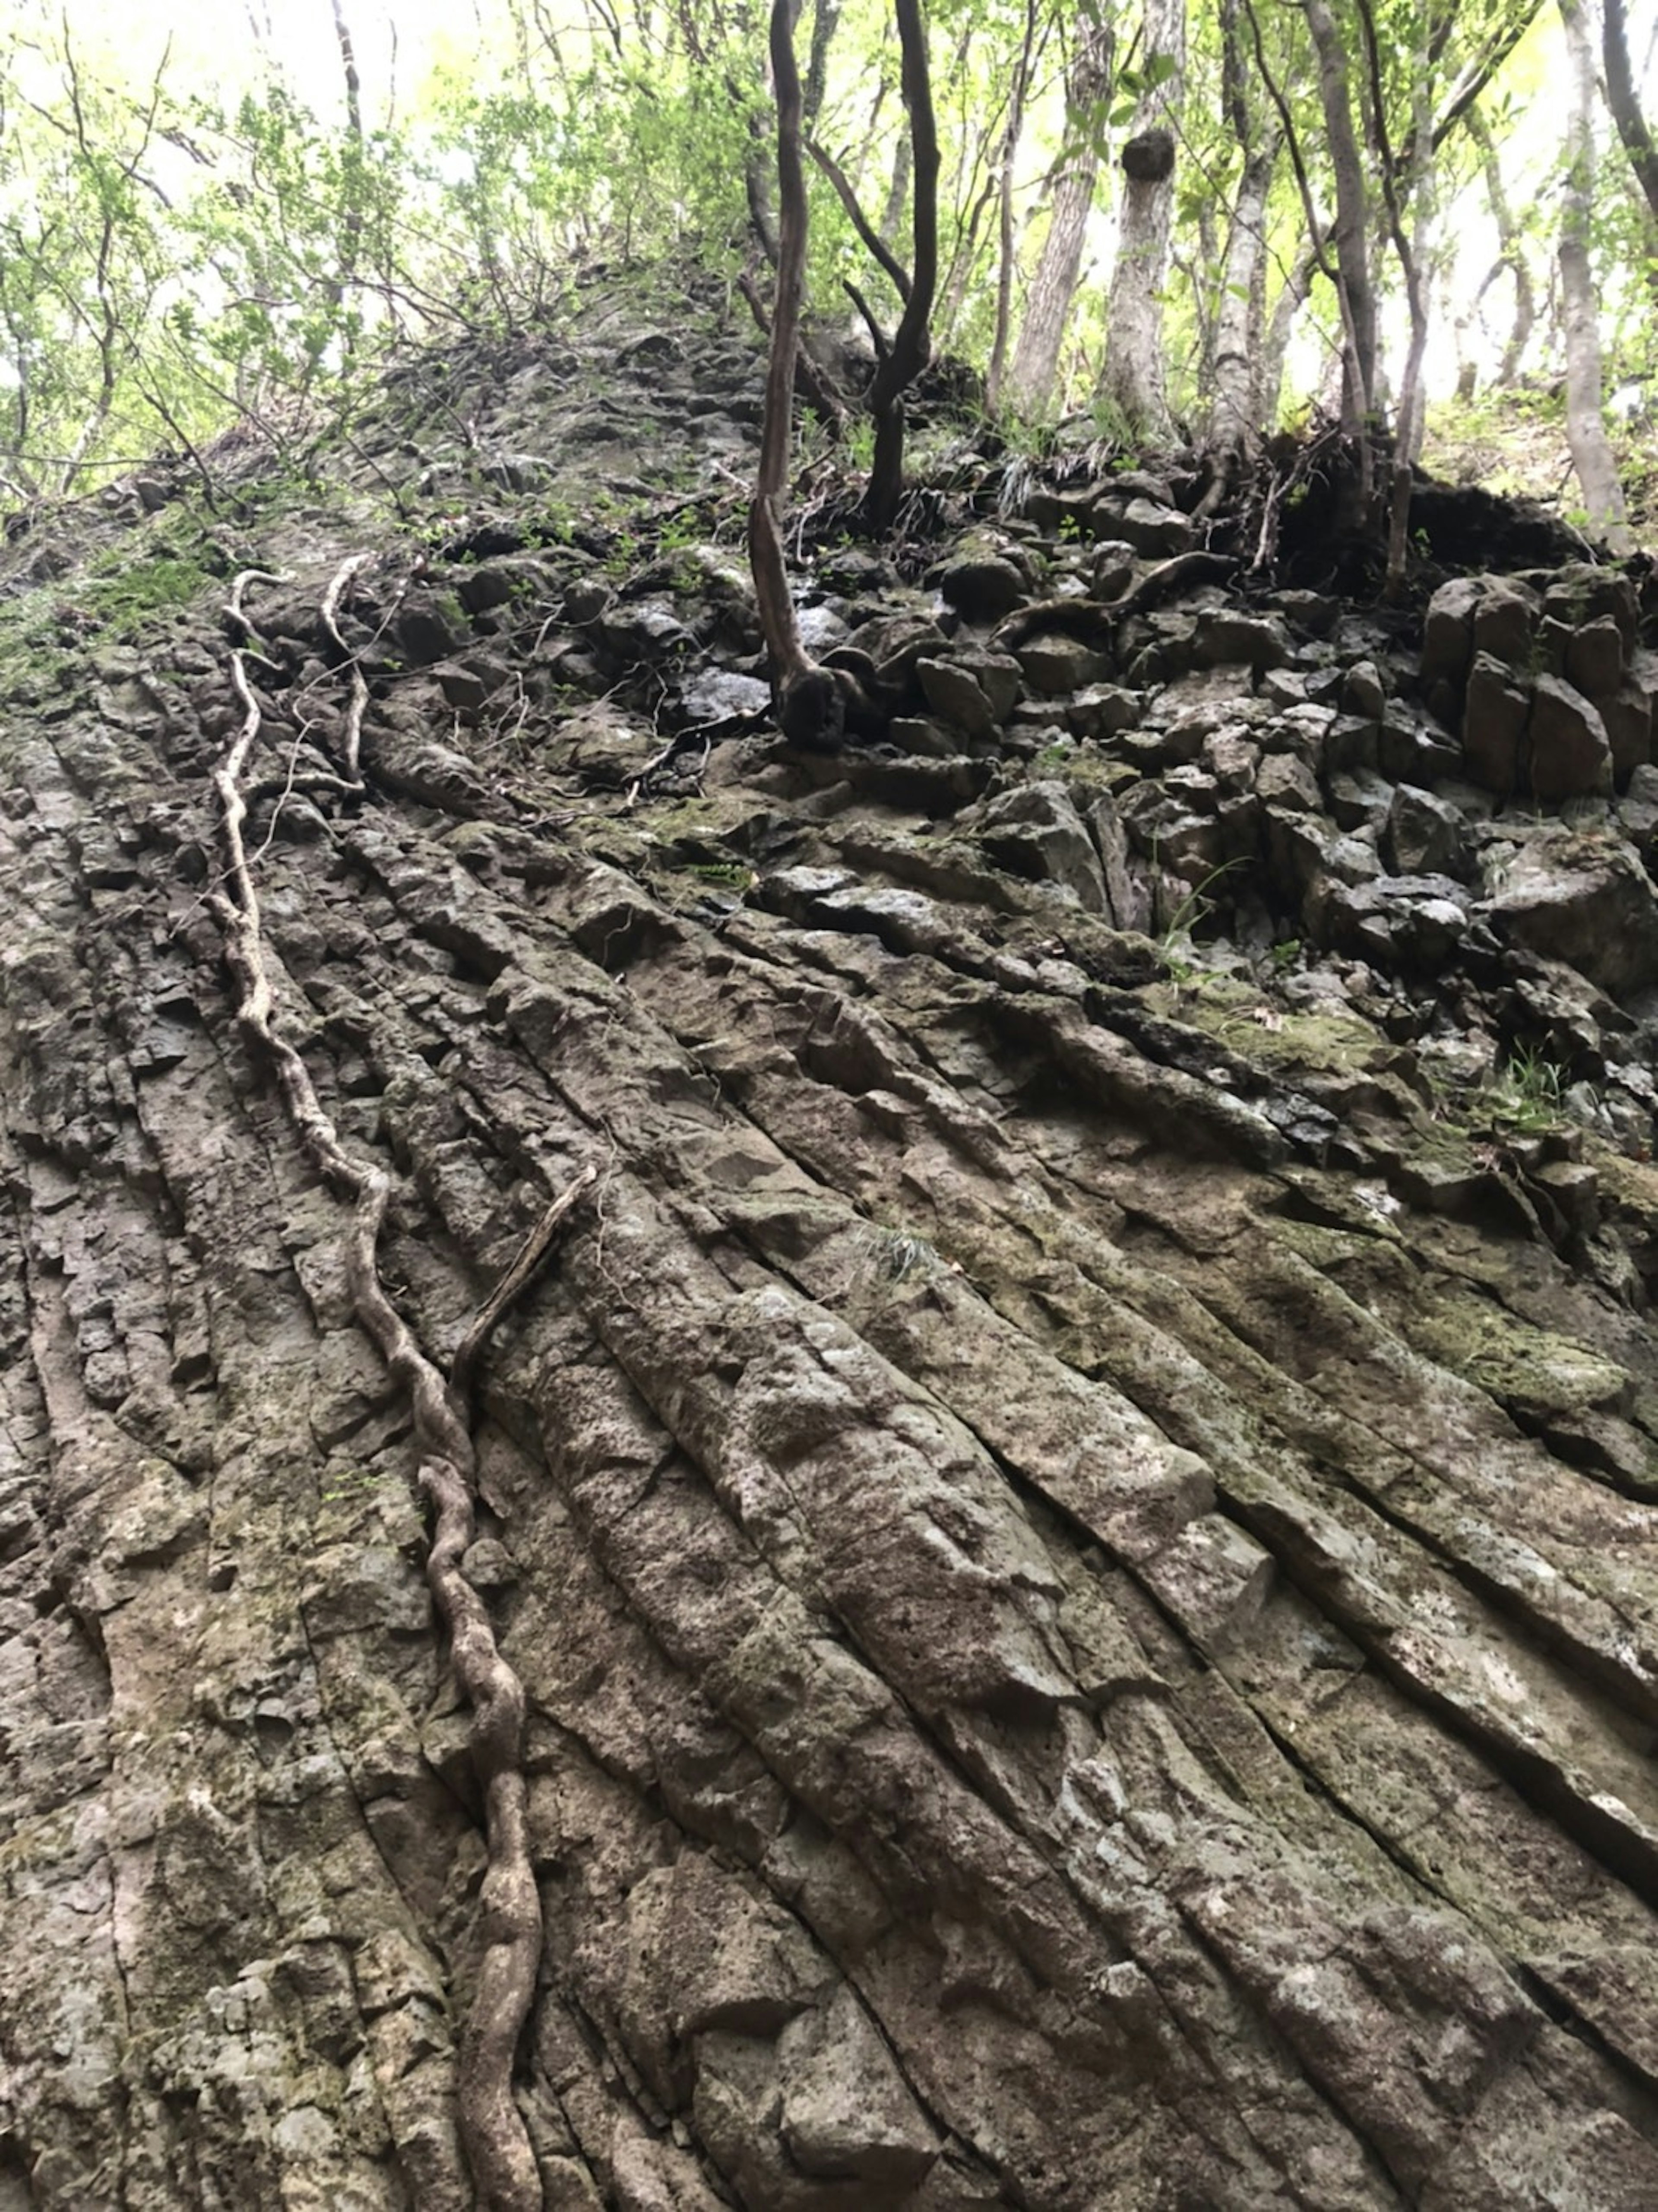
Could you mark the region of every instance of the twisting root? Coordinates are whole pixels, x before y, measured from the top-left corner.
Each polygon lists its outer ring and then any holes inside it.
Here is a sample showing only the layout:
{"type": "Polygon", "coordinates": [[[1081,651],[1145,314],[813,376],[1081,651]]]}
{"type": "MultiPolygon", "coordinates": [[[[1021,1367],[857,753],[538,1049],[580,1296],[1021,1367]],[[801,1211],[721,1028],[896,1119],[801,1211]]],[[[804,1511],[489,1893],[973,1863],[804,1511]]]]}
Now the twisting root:
{"type": "MultiPolygon", "coordinates": [[[[212,779],[219,801],[225,878],[210,901],[223,932],[226,957],[239,986],[238,1024],[273,1068],[285,1107],[306,1156],[331,1185],[355,1202],[345,1263],[355,1315],[410,1402],[419,1457],[417,1480],[434,1513],[426,1578],[450,1637],[455,1674],[472,1711],[469,1747],[485,1803],[488,1857],[477,1928],[483,1949],[472,2008],[461,2030],[458,2069],[459,2120],[481,2212],[542,2212],[542,2191],[527,2133],[511,2093],[518,2042],[531,2002],[544,1940],[539,1899],[530,1855],[521,1745],[525,1699],[519,1679],[501,1655],[487,1612],[459,1564],[473,1539],[476,1461],[468,1426],[471,1382],[488,1336],[531,1277],[560,1223],[598,1176],[590,1166],[551,1204],[467,1332],[447,1382],[386,1297],[378,1269],[378,1242],[392,1188],[384,1170],[347,1152],[298,1053],[276,1030],[258,900],[242,833],[247,813],[240,781],[262,721],[241,649],[230,653],[230,678],[245,717],[212,779]]],[[[238,579],[230,611],[252,634],[239,602],[248,577],[238,579]]]]}
{"type": "Polygon", "coordinates": [[[369,696],[359,656],[349,650],[337,624],[338,608],[347,586],[373,556],[365,552],[351,556],[342,564],[331,580],[321,602],[320,615],[325,631],[349,667],[351,697],[348,710],[343,749],[345,776],[355,788],[361,788],[360,758],[361,726],[369,696]]]}

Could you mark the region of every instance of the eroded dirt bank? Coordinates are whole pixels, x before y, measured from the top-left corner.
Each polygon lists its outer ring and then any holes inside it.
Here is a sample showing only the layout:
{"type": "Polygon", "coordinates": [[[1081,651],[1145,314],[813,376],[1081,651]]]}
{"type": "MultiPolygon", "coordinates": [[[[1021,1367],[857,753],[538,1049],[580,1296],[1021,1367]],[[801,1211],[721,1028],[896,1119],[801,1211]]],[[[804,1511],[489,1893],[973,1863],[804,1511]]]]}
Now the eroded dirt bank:
{"type": "Polygon", "coordinates": [[[328,457],[323,490],[251,443],[215,455],[216,514],[164,470],[68,517],[17,523],[0,562],[0,1100],[5,1113],[0,1716],[9,1776],[0,1852],[0,2207],[450,2211],[476,2202],[457,2124],[456,2052],[489,1932],[478,1768],[430,1594],[410,1400],[361,1328],[348,1265],[353,1209],[308,1160],[225,966],[224,843],[211,775],[246,723],[233,650],[259,720],[242,781],[275,1018],[349,1152],[393,1178],[380,1275],[439,1366],[551,1197],[597,1174],[483,1359],[471,1578],[525,1692],[522,1771],[544,1939],[515,2094],[546,2208],[1240,2212],[1256,2206],[1645,2212],[1658,2200],[1657,1655],[1658,1172],[1652,1165],[1658,793],[1639,580],[1570,563],[1441,589],[1424,623],[1206,567],[1173,481],[943,459],[908,574],[807,515],[799,578],[811,648],[866,654],[892,718],[885,743],[801,757],[767,730],[739,532],[759,383],[751,338],[699,305],[616,290],[559,335],[408,367],[328,457]]]}

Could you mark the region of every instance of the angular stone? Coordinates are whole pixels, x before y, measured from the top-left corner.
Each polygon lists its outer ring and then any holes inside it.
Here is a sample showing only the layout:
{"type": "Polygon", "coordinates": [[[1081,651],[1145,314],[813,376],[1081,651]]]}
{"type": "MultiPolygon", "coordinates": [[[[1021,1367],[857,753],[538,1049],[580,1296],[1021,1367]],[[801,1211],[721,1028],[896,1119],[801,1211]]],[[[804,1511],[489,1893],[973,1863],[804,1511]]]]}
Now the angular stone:
{"type": "Polygon", "coordinates": [[[1504,797],[1519,788],[1523,743],[1531,702],[1528,695],[1497,658],[1482,653],[1475,658],[1468,681],[1462,733],[1463,763],[1469,780],[1504,797]]]}
{"type": "Polygon", "coordinates": [[[1459,686],[1467,673],[1473,653],[1473,616],[1480,597],[1478,580],[1461,576],[1448,581],[1434,593],[1426,610],[1420,672],[1424,684],[1440,678],[1459,686]]]}
{"type": "Polygon", "coordinates": [[[1230,728],[1213,732],[1206,741],[1203,751],[1204,763],[1222,789],[1232,793],[1246,790],[1252,785],[1261,760],[1261,748],[1241,730],[1230,728]]]}
{"type": "Polygon", "coordinates": [[[1179,510],[1157,504],[1149,499],[1137,496],[1121,513],[1108,518],[1108,526],[1139,555],[1163,558],[1188,550],[1196,534],[1191,520],[1179,510]]]}
{"type": "Polygon", "coordinates": [[[1437,874],[1464,879],[1468,867],[1467,830],[1457,808],[1430,792],[1402,783],[1395,790],[1388,820],[1386,836],[1388,856],[1395,872],[1400,875],[1437,874]]]}
{"type": "Polygon", "coordinates": [[[997,724],[989,701],[974,676],[951,661],[920,659],[915,666],[929,708],[969,738],[987,738],[996,734],[997,724]]]}
{"type": "Polygon", "coordinates": [[[965,621],[975,623],[993,623],[1016,609],[1029,593],[1029,579],[1011,559],[986,545],[974,545],[973,549],[948,561],[939,579],[939,589],[945,600],[965,621]]]}
{"type": "Polygon", "coordinates": [[[1614,695],[1598,702],[1612,753],[1614,781],[1619,789],[1626,787],[1634,770],[1651,762],[1653,696],[1642,683],[1626,678],[1614,695]]]}
{"type": "Polygon", "coordinates": [[[439,666],[433,671],[447,704],[461,712],[476,711],[485,703],[489,696],[489,687],[482,678],[472,670],[449,663],[439,666]]]}
{"type": "Polygon", "coordinates": [[[1597,703],[1616,693],[1625,675],[1625,643],[1619,624],[1609,616],[1603,616],[1576,629],[1571,635],[1565,651],[1565,676],[1578,690],[1597,703]]]}
{"type": "Polygon", "coordinates": [[[1379,834],[1388,817],[1394,798],[1394,787],[1378,774],[1363,770],[1340,773],[1331,777],[1326,788],[1331,817],[1344,832],[1366,829],[1379,834]]]}
{"type": "Polygon", "coordinates": [[[1555,801],[1586,795],[1610,795],[1612,789],[1612,756],[1604,721],[1593,704],[1565,680],[1545,674],[1537,679],[1529,723],[1529,781],[1533,795],[1542,801],[1555,801]]]}
{"type": "Polygon", "coordinates": [[[1225,609],[1202,611],[1197,617],[1192,651],[1197,665],[1206,667],[1239,665],[1257,672],[1280,666],[1290,659],[1294,647],[1282,623],[1273,618],[1225,609]]]}
{"type": "Polygon", "coordinates": [[[1255,781],[1255,790],[1262,802],[1284,811],[1317,813],[1321,802],[1318,784],[1310,769],[1292,754],[1278,754],[1266,757],[1261,763],[1255,781]]]}
{"type": "Polygon", "coordinates": [[[1005,721],[1020,700],[1023,686],[1020,665],[1012,656],[993,653],[981,646],[959,646],[951,657],[954,664],[971,675],[988,700],[993,715],[998,722],[1005,721]]]}
{"type": "Polygon", "coordinates": [[[1098,851],[1106,895],[1108,918],[1121,930],[1145,930],[1151,925],[1152,902],[1150,888],[1129,867],[1129,840],[1118,811],[1117,801],[1110,793],[1102,792],[1090,803],[1087,819],[1098,851]]]}
{"type": "Polygon", "coordinates": [[[1136,726],[1143,711],[1140,695],[1124,688],[1108,684],[1090,684],[1066,701],[1064,710],[1066,725],[1076,736],[1085,738],[1105,738],[1136,726]]]}
{"type": "Polygon", "coordinates": [[[1522,843],[1482,911],[1500,934],[1575,968],[1615,1000],[1658,981],[1658,894],[1632,847],[1614,836],[1591,839],[1563,828],[1552,828],[1522,843]]]}
{"type": "Polygon", "coordinates": [[[1547,617],[1574,633],[1605,617],[1616,623],[1627,649],[1633,650],[1637,641],[1639,608],[1632,580],[1619,569],[1581,562],[1556,571],[1548,582],[1544,604],[1547,617]]]}
{"type": "Polygon", "coordinates": [[[1368,659],[1354,663],[1346,672],[1342,687],[1341,703],[1345,713],[1364,719],[1380,721],[1387,708],[1387,693],[1375,663],[1368,659]]]}
{"type": "Polygon", "coordinates": [[[423,666],[444,659],[471,641],[471,634],[458,599],[428,590],[416,590],[405,598],[394,622],[394,634],[404,660],[411,666],[423,666]]]}
{"type": "Polygon", "coordinates": [[[1054,883],[1071,891],[1089,912],[1103,915],[1107,910],[1105,886],[1096,851],[1064,786],[1055,781],[1020,785],[987,804],[979,823],[979,841],[985,854],[996,866],[1033,880],[1054,883]]]}
{"type": "Polygon", "coordinates": [[[1537,592],[1516,579],[1489,576],[1473,580],[1478,590],[1473,620],[1473,648],[1511,667],[1525,672],[1531,664],[1540,603],[1537,592]]]}
{"type": "Polygon", "coordinates": [[[1025,678],[1034,690],[1049,697],[1064,696],[1106,679],[1114,672],[1109,657],[1062,633],[1047,633],[1033,637],[1017,649],[1017,658],[1025,678]]]}
{"type": "Polygon", "coordinates": [[[1122,596],[1133,579],[1134,548],[1121,540],[1107,540],[1096,547],[1091,565],[1091,580],[1094,595],[1107,601],[1122,596]]]}
{"type": "Polygon", "coordinates": [[[1382,773],[1392,781],[1428,785],[1444,776],[1457,775],[1462,765],[1461,748],[1436,724],[1413,720],[1407,709],[1396,707],[1390,710],[1377,732],[1377,760],[1382,773]]]}

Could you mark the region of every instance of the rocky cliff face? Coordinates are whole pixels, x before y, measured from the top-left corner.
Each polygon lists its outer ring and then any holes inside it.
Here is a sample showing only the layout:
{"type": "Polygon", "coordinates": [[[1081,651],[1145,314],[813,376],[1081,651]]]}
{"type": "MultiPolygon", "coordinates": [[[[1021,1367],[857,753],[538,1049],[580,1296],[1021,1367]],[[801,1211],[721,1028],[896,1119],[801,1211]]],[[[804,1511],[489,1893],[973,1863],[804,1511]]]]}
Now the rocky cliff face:
{"type": "Polygon", "coordinates": [[[1634,582],[1592,568],[1447,582],[1424,622],[1199,562],[1178,483],[944,458],[912,514],[903,571],[806,507],[798,576],[810,649],[867,654],[890,718],[884,741],[803,757],[768,732],[739,532],[759,375],[747,338],[616,289],[559,334],[411,363],[327,455],[325,489],[249,440],[209,455],[217,511],[162,471],[75,514],[14,523],[0,582],[0,1097],[4,1116],[0,1923],[0,2207],[447,2211],[491,2199],[469,2172],[465,2046],[499,1936],[477,1736],[428,1584],[422,1419],[365,1327],[354,1218],[250,1020],[218,772],[236,744],[271,1015],[346,1154],[392,1182],[378,1276],[439,1369],[550,1200],[592,1170],[546,1263],[492,1336],[476,1399],[477,1520],[462,1564],[525,1695],[519,1771],[543,1937],[512,2087],[533,2198],[551,2209],[964,2208],[1644,2212],[1658,2200],[1658,1171],[1653,1165],[1655,679],[1634,582]]]}

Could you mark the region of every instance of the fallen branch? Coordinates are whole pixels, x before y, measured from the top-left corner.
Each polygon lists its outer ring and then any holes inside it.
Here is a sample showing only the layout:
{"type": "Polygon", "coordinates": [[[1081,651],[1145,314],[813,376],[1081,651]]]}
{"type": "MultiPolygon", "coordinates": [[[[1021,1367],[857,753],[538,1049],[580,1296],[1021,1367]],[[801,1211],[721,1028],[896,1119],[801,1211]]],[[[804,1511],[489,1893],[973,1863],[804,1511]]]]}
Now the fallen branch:
{"type": "MultiPolygon", "coordinates": [[[[231,652],[228,672],[244,720],[211,779],[219,802],[224,886],[209,895],[240,994],[235,1017],[245,1036],[270,1066],[303,1153],[327,1183],[355,1203],[344,1259],[355,1315],[410,1402],[418,1454],[417,1480],[435,1517],[425,1575],[450,1639],[455,1676],[472,1711],[468,1746],[484,1802],[488,1857],[477,1927],[483,1950],[472,2003],[461,2029],[457,2072],[460,2132],[483,2212],[541,2212],[543,2196],[531,2146],[510,2087],[518,2043],[532,1998],[544,1937],[539,1899],[529,1850],[526,1787],[521,1762],[525,1696],[519,1677],[500,1654],[487,1611],[459,1564],[473,1539],[476,1458],[469,1431],[468,1397],[487,1336],[530,1280],[559,1224],[597,1177],[590,1167],[551,1205],[463,1339],[447,1382],[385,1293],[377,1251],[392,1185],[386,1171],[347,1152],[298,1053],[276,1028],[259,902],[246,848],[242,776],[262,717],[240,649],[231,652]]],[[[240,597],[257,571],[236,578],[228,611],[252,634],[240,597]]]]}

